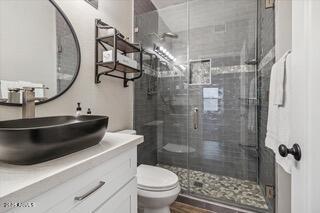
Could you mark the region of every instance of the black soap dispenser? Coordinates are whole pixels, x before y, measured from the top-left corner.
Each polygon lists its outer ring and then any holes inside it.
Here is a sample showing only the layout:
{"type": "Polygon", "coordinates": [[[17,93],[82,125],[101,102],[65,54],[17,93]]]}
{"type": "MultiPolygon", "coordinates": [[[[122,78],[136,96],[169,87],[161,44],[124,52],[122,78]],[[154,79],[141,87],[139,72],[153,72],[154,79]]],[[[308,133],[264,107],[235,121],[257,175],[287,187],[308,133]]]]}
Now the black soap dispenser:
{"type": "Polygon", "coordinates": [[[76,114],[76,116],[80,116],[81,114],[82,108],[81,107],[81,103],[77,103],[76,114]]]}
{"type": "Polygon", "coordinates": [[[92,113],[90,108],[88,108],[87,113],[87,115],[91,115],[92,113]]]}

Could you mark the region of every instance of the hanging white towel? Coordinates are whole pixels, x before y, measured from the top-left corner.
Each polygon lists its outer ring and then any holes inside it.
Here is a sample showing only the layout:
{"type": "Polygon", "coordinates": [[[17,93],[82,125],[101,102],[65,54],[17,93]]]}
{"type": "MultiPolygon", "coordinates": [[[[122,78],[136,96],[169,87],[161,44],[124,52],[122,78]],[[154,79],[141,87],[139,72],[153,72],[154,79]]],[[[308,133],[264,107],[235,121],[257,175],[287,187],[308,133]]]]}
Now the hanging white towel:
{"type": "Polygon", "coordinates": [[[275,96],[273,100],[273,103],[276,105],[280,106],[284,104],[285,78],[286,68],[287,70],[286,60],[291,51],[287,51],[279,60],[278,62],[274,64],[272,68],[274,76],[275,84],[274,83],[275,88],[275,92],[273,95],[275,96]]]}
{"type": "Polygon", "coordinates": [[[279,144],[283,144],[290,148],[292,145],[290,142],[289,116],[290,102],[290,87],[288,79],[289,79],[291,67],[291,55],[287,53],[285,55],[285,59],[282,57],[273,67],[271,73],[270,83],[269,100],[268,119],[266,140],[265,141],[265,145],[270,148],[275,152],[276,156],[276,161],[287,173],[291,173],[291,169],[294,162],[293,156],[289,156],[285,158],[281,157],[278,151],[279,144]],[[282,100],[282,104],[279,106],[280,100],[282,100]],[[278,63],[285,64],[280,66],[278,63]],[[281,68],[285,70],[280,71],[281,68]],[[281,72],[281,74],[278,73],[281,72]]]}

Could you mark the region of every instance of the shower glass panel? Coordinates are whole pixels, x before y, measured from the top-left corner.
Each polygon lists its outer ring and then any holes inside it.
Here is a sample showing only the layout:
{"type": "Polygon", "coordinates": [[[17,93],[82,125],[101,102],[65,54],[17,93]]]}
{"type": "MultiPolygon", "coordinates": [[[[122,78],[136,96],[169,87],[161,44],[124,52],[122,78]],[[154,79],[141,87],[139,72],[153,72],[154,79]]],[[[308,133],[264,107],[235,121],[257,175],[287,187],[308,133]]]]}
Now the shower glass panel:
{"type": "Polygon", "coordinates": [[[139,163],[155,165],[171,170],[178,175],[180,184],[182,188],[182,194],[210,201],[217,201],[253,210],[259,212],[267,212],[268,208],[263,192],[258,183],[257,97],[256,55],[257,51],[257,1],[251,0],[176,0],[172,1],[154,0],[135,0],[135,42],[141,42],[146,51],[144,57],[144,77],[135,83],[135,126],[137,133],[145,135],[145,141],[138,149],[138,159],[139,163]]]}
{"type": "Polygon", "coordinates": [[[188,29],[189,37],[189,83],[188,90],[189,94],[188,105],[190,120],[188,128],[188,141],[189,149],[196,150],[188,155],[189,168],[189,191],[191,195],[211,200],[215,200],[259,208],[267,208],[263,193],[258,184],[258,154],[257,125],[256,52],[257,1],[247,0],[195,0],[188,3],[189,25],[188,29]]]}
{"type": "MultiPolygon", "coordinates": [[[[188,54],[188,34],[186,33],[188,29],[188,19],[187,0],[180,0],[177,5],[171,2],[157,1],[153,2],[158,5],[159,24],[158,33],[161,37],[157,45],[164,48],[165,54],[173,56],[160,64],[158,71],[158,104],[157,117],[163,121],[163,141],[162,145],[158,151],[158,165],[167,169],[180,168],[180,171],[174,171],[182,177],[188,177],[188,154],[189,150],[188,143],[188,85],[188,72],[187,68],[188,54]],[[163,35],[174,35],[168,36],[163,37],[163,35]]],[[[186,178],[185,183],[181,184],[183,193],[188,193],[188,183],[186,178]]]]}
{"type": "MultiPolygon", "coordinates": [[[[186,178],[188,175],[188,146],[187,142],[188,110],[188,82],[187,59],[188,53],[187,49],[188,45],[187,33],[188,25],[187,0],[180,0],[176,8],[171,1],[150,1],[140,0],[135,2],[135,42],[141,42],[145,51],[143,59],[144,76],[139,80],[135,82],[134,120],[134,124],[138,134],[143,134],[145,138],[145,142],[138,148],[138,163],[142,164],[157,165],[163,167],[175,166],[185,169],[178,173],[186,178]],[[177,20],[168,22],[168,20],[174,20],[174,10],[178,10],[179,16],[177,20]],[[174,22],[175,26],[169,25],[174,22]]],[[[182,186],[183,193],[188,193],[188,186],[187,183],[182,186]]]]}

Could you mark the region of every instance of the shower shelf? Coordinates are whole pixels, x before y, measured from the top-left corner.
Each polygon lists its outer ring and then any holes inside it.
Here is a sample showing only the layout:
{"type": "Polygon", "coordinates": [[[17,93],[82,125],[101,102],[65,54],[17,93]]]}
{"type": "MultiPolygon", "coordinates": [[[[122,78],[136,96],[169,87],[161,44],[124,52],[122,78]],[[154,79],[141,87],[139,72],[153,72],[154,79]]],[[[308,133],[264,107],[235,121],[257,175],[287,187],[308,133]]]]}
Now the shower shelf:
{"type": "Polygon", "coordinates": [[[99,19],[96,19],[95,22],[96,29],[95,34],[95,84],[101,83],[100,78],[103,74],[104,75],[124,80],[123,81],[123,86],[128,88],[128,82],[133,81],[142,77],[143,71],[142,64],[143,66],[143,50],[140,44],[136,44],[128,42],[120,32],[115,28],[103,22],[99,19]],[[139,53],[139,69],[120,63],[117,59],[117,54],[127,55],[131,53],[139,53]],[[113,50],[113,61],[107,62],[99,61],[99,45],[105,50],[113,50]],[[108,30],[113,32],[112,35],[104,36],[99,36],[99,30],[108,30]],[[98,67],[106,69],[104,71],[100,71],[98,67]],[[127,74],[131,74],[135,76],[132,77],[128,77],[127,74]],[[112,74],[116,72],[119,74],[112,74]]]}

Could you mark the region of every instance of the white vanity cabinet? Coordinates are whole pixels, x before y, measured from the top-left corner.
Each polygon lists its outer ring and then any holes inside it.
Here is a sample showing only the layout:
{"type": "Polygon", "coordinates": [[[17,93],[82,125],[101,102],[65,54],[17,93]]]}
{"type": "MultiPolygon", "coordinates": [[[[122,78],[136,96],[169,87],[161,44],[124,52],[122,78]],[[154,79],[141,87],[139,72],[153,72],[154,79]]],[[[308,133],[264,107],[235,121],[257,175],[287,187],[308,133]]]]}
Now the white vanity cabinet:
{"type": "Polygon", "coordinates": [[[81,213],[88,213],[92,212],[101,213],[137,213],[137,183],[136,178],[137,156],[137,149],[135,147],[128,150],[124,150],[118,155],[107,160],[103,163],[84,172],[80,175],[66,181],[61,182],[61,184],[57,185],[46,192],[39,195],[27,201],[34,204],[34,207],[26,208],[15,208],[10,210],[9,212],[20,213],[43,213],[64,213],[68,212],[81,213]]]}

